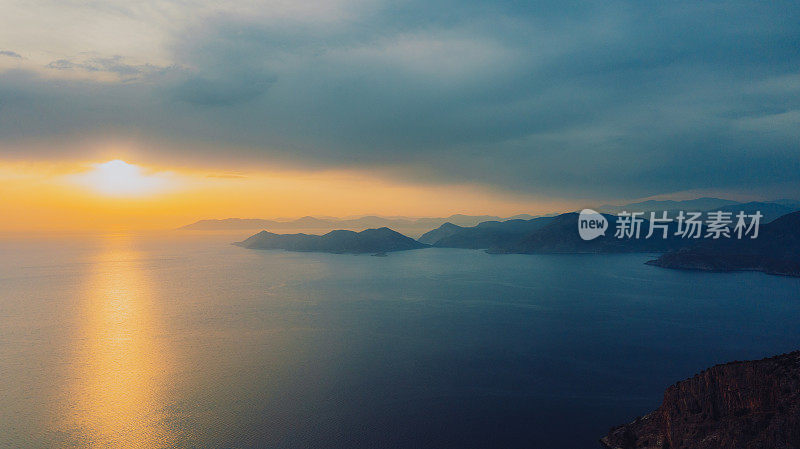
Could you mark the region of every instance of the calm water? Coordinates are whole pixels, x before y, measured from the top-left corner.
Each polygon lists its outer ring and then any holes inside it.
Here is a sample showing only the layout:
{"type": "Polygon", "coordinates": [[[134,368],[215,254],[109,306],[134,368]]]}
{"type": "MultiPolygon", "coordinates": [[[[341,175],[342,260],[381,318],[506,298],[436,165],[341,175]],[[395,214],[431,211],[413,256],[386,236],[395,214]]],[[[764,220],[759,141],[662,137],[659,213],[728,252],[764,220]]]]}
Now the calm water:
{"type": "Polygon", "coordinates": [[[737,359],[757,358],[800,348],[800,280],[753,273],[711,274],[671,271],[645,265],[646,255],[594,256],[585,255],[541,256],[489,255],[479,251],[428,249],[381,257],[252,251],[227,244],[243,236],[175,236],[108,236],[96,238],[0,240],[0,447],[195,448],[319,448],[468,447],[598,448],[597,440],[611,425],[623,423],[656,407],[666,386],[712,364],[737,359]]]}

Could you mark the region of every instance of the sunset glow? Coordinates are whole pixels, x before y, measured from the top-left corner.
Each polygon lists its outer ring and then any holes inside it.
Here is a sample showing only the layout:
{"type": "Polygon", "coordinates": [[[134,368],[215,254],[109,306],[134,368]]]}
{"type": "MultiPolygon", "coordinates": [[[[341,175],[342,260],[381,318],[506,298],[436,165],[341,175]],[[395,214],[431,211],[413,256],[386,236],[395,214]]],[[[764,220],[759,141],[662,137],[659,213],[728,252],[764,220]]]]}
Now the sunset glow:
{"type": "Polygon", "coordinates": [[[77,184],[82,185],[102,194],[114,196],[133,196],[151,194],[164,190],[168,186],[168,181],[163,175],[145,174],[139,166],[133,165],[121,160],[114,160],[99,164],[95,164],[93,169],[86,173],[74,176],[74,180],[77,184]]]}

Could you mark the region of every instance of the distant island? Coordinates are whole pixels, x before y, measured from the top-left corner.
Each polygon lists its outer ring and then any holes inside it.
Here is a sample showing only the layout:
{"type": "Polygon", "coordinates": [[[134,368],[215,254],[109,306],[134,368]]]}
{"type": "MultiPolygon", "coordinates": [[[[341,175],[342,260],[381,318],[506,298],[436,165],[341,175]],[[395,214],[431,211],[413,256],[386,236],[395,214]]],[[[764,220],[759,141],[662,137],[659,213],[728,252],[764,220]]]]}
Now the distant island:
{"type": "Polygon", "coordinates": [[[717,211],[730,212],[734,214],[740,211],[751,214],[757,211],[761,212],[763,216],[763,222],[767,223],[783,215],[800,210],[800,202],[788,199],[780,199],[767,202],[758,201],[744,202],[738,202],[725,199],[704,197],[700,198],[680,201],[668,200],[651,200],[616,206],[612,205],[603,205],[593,209],[603,213],[614,214],[624,211],[644,212],[647,216],[650,212],[658,213],[666,211],[672,216],[681,211],[717,211]]]}
{"type": "Polygon", "coordinates": [[[603,213],[614,214],[624,211],[633,211],[649,213],[650,212],[659,212],[663,211],[676,212],[680,210],[689,211],[703,211],[742,204],[736,201],[725,199],[709,197],[704,197],[700,198],[683,200],[650,200],[619,205],[602,205],[593,209],[603,213]]]}
{"type": "Polygon", "coordinates": [[[280,249],[289,251],[322,252],[342,254],[347,253],[359,254],[364,253],[372,253],[376,255],[384,255],[389,252],[409,250],[423,248],[429,246],[383,226],[377,229],[369,229],[359,232],[344,230],[335,230],[323,235],[295,234],[278,234],[262,231],[240,242],[235,242],[236,245],[251,249],[280,249]]]}
{"type": "Polygon", "coordinates": [[[658,409],[627,424],[613,428],[600,442],[609,449],[689,449],[800,448],[800,350],[790,353],[755,361],[733,362],[712,367],[688,379],[670,386],[664,394],[663,402],[658,409]]]}
{"type": "MultiPolygon", "coordinates": [[[[421,218],[399,217],[364,216],[356,218],[321,217],[306,216],[296,219],[267,219],[245,218],[208,219],[177,228],[181,230],[194,230],[199,231],[222,230],[269,229],[361,229],[387,227],[401,229],[413,229],[428,230],[448,222],[463,226],[473,226],[486,221],[504,220],[500,217],[488,215],[468,215],[456,214],[448,217],[431,217],[421,218]]],[[[510,219],[527,219],[535,217],[526,214],[510,217],[510,219]]]]}

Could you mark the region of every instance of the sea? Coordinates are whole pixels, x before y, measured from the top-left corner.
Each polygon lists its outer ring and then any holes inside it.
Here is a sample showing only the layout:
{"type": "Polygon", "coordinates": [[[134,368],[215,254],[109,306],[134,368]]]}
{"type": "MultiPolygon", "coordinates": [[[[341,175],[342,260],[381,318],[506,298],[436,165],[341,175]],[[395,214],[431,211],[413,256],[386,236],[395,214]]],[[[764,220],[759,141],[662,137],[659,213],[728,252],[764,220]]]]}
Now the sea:
{"type": "Polygon", "coordinates": [[[250,250],[230,244],[250,234],[169,232],[136,234],[0,236],[0,448],[496,448],[595,449],[610,427],[628,422],[659,407],[665,388],[719,362],[759,358],[800,349],[800,279],[751,272],[711,273],[669,270],[644,264],[652,254],[596,255],[497,255],[478,250],[434,248],[392,253],[388,257],[250,250]]]}

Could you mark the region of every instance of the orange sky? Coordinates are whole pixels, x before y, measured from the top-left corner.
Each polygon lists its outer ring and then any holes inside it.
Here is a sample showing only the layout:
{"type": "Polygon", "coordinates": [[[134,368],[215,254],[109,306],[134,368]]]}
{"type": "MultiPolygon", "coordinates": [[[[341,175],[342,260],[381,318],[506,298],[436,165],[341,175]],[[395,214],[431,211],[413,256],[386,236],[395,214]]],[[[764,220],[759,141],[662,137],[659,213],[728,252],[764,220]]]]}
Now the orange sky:
{"type": "Polygon", "coordinates": [[[110,163],[106,160],[71,162],[0,162],[0,188],[3,204],[3,218],[0,222],[0,232],[74,231],[105,231],[171,229],[205,218],[247,217],[256,218],[297,217],[307,215],[343,216],[372,214],[418,216],[445,216],[455,213],[509,215],[520,213],[547,213],[562,210],[565,204],[528,197],[517,196],[472,185],[413,185],[375,177],[367,173],[336,171],[320,171],[264,170],[242,173],[218,172],[211,169],[173,169],[165,167],[139,165],[132,159],[110,163]]]}

